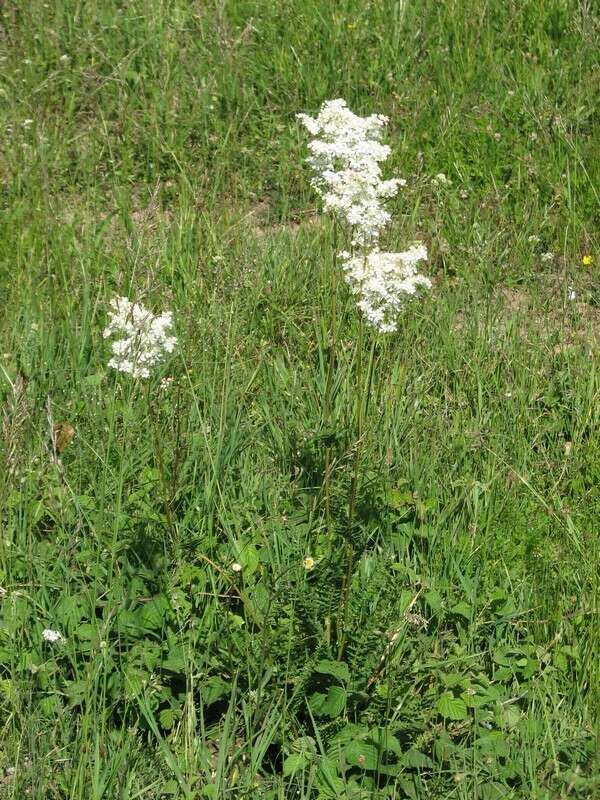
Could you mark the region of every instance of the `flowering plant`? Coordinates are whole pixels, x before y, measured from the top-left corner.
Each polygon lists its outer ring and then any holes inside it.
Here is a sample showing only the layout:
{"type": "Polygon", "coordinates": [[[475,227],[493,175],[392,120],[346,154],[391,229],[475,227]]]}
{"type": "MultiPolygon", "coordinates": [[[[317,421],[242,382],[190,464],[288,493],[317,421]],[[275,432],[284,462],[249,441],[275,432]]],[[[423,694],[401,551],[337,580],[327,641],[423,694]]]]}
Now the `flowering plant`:
{"type": "Polygon", "coordinates": [[[134,377],[148,378],[152,369],[166,354],[172,352],[177,342],[176,337],[168,335],[168,331],[172,326],[172,315],[169,311],[156,316],[140,303],[132,303],[127,297],[115,297],[110,304],[112,308],[108,324],[103,333],[105,338],[115,334],[122,334],[123,338],[113,341],[112,346],[112,357],[107,366],[122,372],[127,373],[134,377]]]}
{"type": "Polygon", "coordinates": [[[383,253],[378,246],[380,234],[391,218],[383,202],[394,196],[405,181],[396,178],[383,181],[380,164],[390,155],[390,147],[380,142],[388,118],[378,114],[363,118],[354,114],[342,98],[324,102],[316,119],[302,113],[297,116],[314,138],[309,144],[310,155],[308,161],[314,172],[312,184],[323,200],[324,210],[333,214],[350,228],[352,253],[341,253],[346,279],[368,324],[381,332],[391,332],[397,329],[396,318],[406,299],[416,294],[418,287],[431,287],[429,279],[417,274],[415,266],[418,261],[428,259],[424,245],[417,245],[402,253],[383,253]]]}
{"type": "Polygon", "coordinates": [[[427,260],[427,249],[422,245],[414,245],[406,251],[398,253],[391,253],[374,250],[363,256],[352,256],[348,253],[342,253],[342,267],[351,290],[359,298],[357,304],[369,325],[381,332],[394,332],[397,328],[397,318],[407,298],[415,295],[420,288],[431,288],[431,280],[417,272],[416,265],[419,261],[427,260]]]}

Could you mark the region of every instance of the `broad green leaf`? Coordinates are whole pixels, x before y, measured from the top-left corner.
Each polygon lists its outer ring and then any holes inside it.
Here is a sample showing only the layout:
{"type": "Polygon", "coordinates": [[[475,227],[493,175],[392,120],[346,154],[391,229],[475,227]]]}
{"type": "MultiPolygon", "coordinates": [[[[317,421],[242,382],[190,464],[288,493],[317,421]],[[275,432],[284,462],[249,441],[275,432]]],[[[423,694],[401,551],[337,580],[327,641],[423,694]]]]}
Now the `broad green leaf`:
{"type": "Polygon", "coordinates": [[[504,757],[508,756],[510,749],[506,741],[502,732],[498,731],[492,731],[476,740],[476,746],[480,752],[500,757],[504,757]]]}
{"type": "Polygon", "coordinates": [[[455,605],[451,609],[452,614],[464,617],[466,620],[470,620],[472,616],[472,607],[463,600],[455,605]]]}
{"type": "Polygon", "coordinates": [[[307,752],[301,752],[297,753],[290,754],[284,761],[283,766],[283,773],[286,777],[291,776],[307,768],[312,759],[312,755],[307,752]]]}
{"type": "Polygon", "coordinates": [[[158,716],[161,727],[166,730],[171,730],[175,722],[175,715],[172,708],[165,708],[159,712],[158,716]]]}
{"type": "Polygon", "coordinates": [[[445,718],[458,721],[466,719],[468,715],[467,707],[463,699],[459,697],[455,697],[452,692],[446,691],[441,696],[438,702],[437,707],[438,712],[445,718]]]}
{"type": "Polygon", "coordinates": [[[141,627],[148,630],[153,630],[157,631],[162,629],[165,622],[165,618],[169,609],[169,604],[164,595],[158,595],[143,606],[137,613],[137,618],[141,627]]]}
{"type": "Polygon", "coordinates": [[[344,709],[346,701],[346,691],[341,687],[337,686],[333,686],[328,689],[327,693],[318,692],[313,694],[309,700],[309,704],[312,712],[320,716],[328,716],[333,718],[341,714],[344,709]]]}
{"type": "Polygon", "coordinates": [[[260,563],[258,553],[254,544],[241,541],[236,542],[237,559],[242,567],[242,573],[246,579],[251,576],[257,569],[260,563]]]}
{"type": "Polygon", "coordinates": [[[374,744],[364,740],[354,740],[346,747],[344,752],[347,763],[365,770],[376,770],[380,759],[380,749],[374,744]]]}
{"type": "Polygon", "coordinates": [[[396,736],[388,730],[384,728],[372,728],[369,732],[368,739],[372,741],[379,749],[383,754],[387,751],[394,753],[396,755],[400,755],[402,751],[400,743],[396,736]]]}
{"type": "Polygon", "coordinates": [[[433,762],[431,758],[425,754],[413,748],[406,752],[402,757],[402,763],[409,768],[424,769],[433,767],[433,762]]]}
{"type": "Polygon", "coordinates": [[[480,694],[476,692],[473,694],[467,691],[461,693],[461,697],[465,703],[468,708],[479,708],[491,702],[489,696],[486,694],[480,694]]]}
{"type": "Polygon", "coordinates": [[[330,759],[326,757],[321,757],[319,768],[317,775],[317,784],[319,789],[325,797],[338,798],[344,793],[344,782],[339,776],[334,762],[330,759]]]}
{"type": "Polygon", "coordinates": [[[231,691],[231,687],[230,684],[218,676],[213,676],[203,683],[201,689],[201,696],[204,704],[209,705],[222,698],[229,695],[231,691]]]}
{"type": "Polygon", "coordinates": [[[435,613],[439,612],[442,608],[443,602],[440,593],[434,590],[430,590],[424,594],[424,598],[431,609],[435,613]]]}
{"type": "Polygon", "coordinates": [[[295,739],[290,745],[290,749],[294,752],[298,753],[303,752],[316,754],[316,746],[315,739],[310,736],[303,736],[295,739]]]}
{"type": "Polygon", "coordinates": [[[170,650],[166,658],[161,663],[162,668],[175,673],[181,673],[185,671],[186,661],[184,651],[181,646],[177,646],[170,650]]]}
{"type": "Polygon", "coordinates": [[[315,667],[315,671],[321,674],[329,675],[344,683],[348,683],[350,679],[350,675],[348,667],[346,663],[332,660],[321,660],[315,667]]]}

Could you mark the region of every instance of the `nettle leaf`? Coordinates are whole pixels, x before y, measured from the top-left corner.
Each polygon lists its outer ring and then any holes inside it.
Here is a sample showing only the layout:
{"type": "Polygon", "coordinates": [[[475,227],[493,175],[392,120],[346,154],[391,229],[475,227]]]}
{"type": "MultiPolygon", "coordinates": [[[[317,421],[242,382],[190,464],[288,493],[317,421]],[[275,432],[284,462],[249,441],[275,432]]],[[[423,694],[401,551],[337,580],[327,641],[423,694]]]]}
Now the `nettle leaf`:
{"type": "Polygon", "coordinates": [[[349,743],[355,739],[363,739],[367,737],[368,733],[368,729],[353,723],[349,723],[335,734],[330,741],[327,751],[327,755],[334,758],[338,757],[341,750],[349,743]]]}
{"type": "Polygon", "coordinates": [[[350,679],[349,669],[346,663],[332,660],[321,660],[315,667],[315,671],[318,673],[332,676],[341,682],[347,684],[350,679]]]}
{"type": "Polygon", "coordinates": [[[431,610],[435,613],[441,612],[443,605],[443,600],[441,595],[438,591],[432,590],[424,593],[424,598],[431,610]]]}
{"type": "Polygon", "coordinates": [[[414,499],[413,492],[407,489],[391,488],[385,494],[385,501],[387,506],[400,513],[403,514],[407,513],[414,505],[414,499]]]}
{"type": "Polygon", "coordinates": [[[498,782],[493,782],[481,784],[480,789],[482,800],[504,800],[507,796],[507,788],[498,782]]]}
{"type": "Polygon", "coordinates": [[[439,673],[440,679],[447,688],[453,688],[458,686],[462,686],[465,680],[468,686],[469,680],[465,676],[459,673],[439,673]]]}
{"type": "Polygon", "coordinates": [[[335,763],[330,759],[326,757],[321,757],[319,769],[317,776],[317,785],[320,791],[325,797],[338,798],[343,795],[345,787],[344,782],[338,775],[335,763]]]}
{"type": "Polygon", "coordinates": [[[499,757],[505,757],[509,755],[510,749],[508,744],[505,739],[501,731],[492,731],[487,734],[476,741],[476,746],[480,752],[489,755],[493,755],[499,757]]]}
{"type": "Polygon", "coordinates": [[[376,771],[380,760],[380,749],[374,744],[364,740],[354,740],[346,747],[344,752],[345,758],[348,764],[366,770],[376,771]]]}
{"type": "Polygon", "coordinates": [[[185,670],[186,662],[184,650],[182,646],[176,646],[169,651],[168,654],[161,664],[162,668],[174,673],[183,673],[185,670]]]}
{"type": "Polygon", "coordinates": [[[72,707],[81,704],[85,698],[89,690],[88,682],[85,680],[78,680],[76,681],[70,681],[66,684],[65,691],[66,694],[69,699],[69,703],[72,707]]]}
{"type": "Polygon", "coordinates": [[[229,695],[231,691],[231,685],[219,676],[213,676],[206,681],[202,686],[201,693],[204,704],[209,705],[224,697],[229,695]]]}
{"type": "Polygon", "coordinates": [[[433,767],[433,762],[431,758],[425,754],[415,749],[411,749],[402,756],[402,764],[408,768],[423,769],[433,767]]]}
{"type": "Polygon", "coordinates": [[[290,745],[290,749],[294,752],[298,753],[305,752],[315,754],[316,752],[316,743],[314,738],[310,736],[303,736],[295,739],[290,745]]]}
{"type": "Polygon", "coordinates": [[[126,692],[125,690],[127,699],[134,699],[144,692],[144,688],[148,682],[149,677],[148,673],[136,669],[128,666],[124,672],[126,692]]]}
{"type": "Polygon", "coordinates": [[[318,691],[309,697],[309,705],[312,712],[319,716],[328,716],[332,718],[336,717],[341,714],[345,707],[346,701],[346,692],[341,686],[331,686],[326,694],[318,691]]]}
{"type": "Polygon", "coordinates": [[[454,605],[451,609],[451,613],[454,615],[460,616],[464,618],[468,621],[471,619],[473,610],[471,605],[464,601],[462,601],[454,605]]]}
{"type": "Polygon", "coordinates": [[[434,753],[437,760],[443,762],[449,760],[452,754],[456,753],[457,747],[452,740],[446,731],[442,731],[434,743],[434,753]]]}
{"type": "Polygon", "coordinates": [[[461,697],[465,703],[468,708],[479,708],[491,702],[489,696],[486,694],[472,693],[472,690],[461,693],[461,697]]]}
{"type": "Polygon", "coordinates": [[[441,696],[438,702],[437,707],[438,712],[445,718],[457,721],[463,720],[467,718],[468,714],[467,706],[462,698],[453,696],[452,692],[446,691],[441,696]]]}
{"type": "Polygon", "coordinates": [[[399,741],[395,735],[385,728],[374,728],[369,731],[369,738],[382,753],[389,751],[397,755],[401,755],[402,749],[399,741]]]}
{"type": "Polygon", "coordinates": [[[157,631],[162,629],[165,622],[165,618],[170,608],[168,601],[164,595],[159,595],[148,602],[138,611],[137,616],[139,623],[144,629],[157,631]]]}
{"type": "Polygon", "coordinates": [[[245,578],[249,577],[258,569],[260,561],[258,552],[256,547],[252,544],[240,540],[236,542],[237,559],[241,565],[243,574],[245,578]]]}
{"type": "Polygon", "coordinates": [[[305,751],[304,752],[294,753],[290,755],[284,760],[283,767],[283,774],[287,777],[292,776],[298,772],[305,770],[310,764],[314,754],[305,751]]]}
{"type": "Polygon", "coordinates": [[[161,727],[166,730],[171,730],[174,726],[176,717],[172,708],[165,708],[159,712],[158,716],[161,727]]]}

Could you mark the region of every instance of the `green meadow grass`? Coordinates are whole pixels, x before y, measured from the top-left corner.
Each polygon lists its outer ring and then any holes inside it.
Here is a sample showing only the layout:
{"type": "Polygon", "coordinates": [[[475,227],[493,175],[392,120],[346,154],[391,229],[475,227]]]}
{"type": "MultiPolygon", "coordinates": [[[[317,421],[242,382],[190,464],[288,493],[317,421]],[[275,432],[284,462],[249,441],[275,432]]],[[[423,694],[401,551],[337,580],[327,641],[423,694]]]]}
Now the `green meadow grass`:
{"type": "Polygon", "coordinates": [[[173,798],[389,798],[470,800],[592,798],[600,796],[599,722],[600,308],[600,118],[600,16],[590,0],[338,0],[130,0],[6,1],[0,4],[0,399],[3,409],[0,466],[0,799],[121,800],[173,798]],[[335,234],[310,188],[305,135],[294,116],[341,96],[355,112],[389,114],[387,175],[403,175],[408,184],[393,201],[385,245],[393,251],[419,239],[428,245],[432,292],[407,308],[397,333],[384,338],[365,329],[332,260],[335,234]],[[109,346],[103,335],[110,298],[119,293],[175,314],[178,349],[151,380],[139,383],[108,370],[109,346]],[[45,627],[63,632],[65,643],[42,642],[45,627]]]}

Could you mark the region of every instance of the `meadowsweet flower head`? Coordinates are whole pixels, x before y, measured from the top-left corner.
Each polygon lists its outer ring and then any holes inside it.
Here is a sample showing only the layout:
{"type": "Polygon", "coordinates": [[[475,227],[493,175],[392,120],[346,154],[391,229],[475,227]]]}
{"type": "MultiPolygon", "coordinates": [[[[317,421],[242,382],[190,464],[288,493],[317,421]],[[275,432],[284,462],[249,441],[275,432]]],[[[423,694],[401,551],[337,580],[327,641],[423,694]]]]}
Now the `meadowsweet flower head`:
{"type": "Polygon", "coordinates": [[[314,568],[315,564],[314,558],[310,556],[306,556],[303,560],[303,565],[306,571],[310,571],[314,568]]]}
{"type": "Polygon", "coordinates": [[[42,632],[42,640],[52,643],[56,643],[63,642],[65,638],[62,633],[58,631],[50,629],[44,629],[42,632]]]}
{"type": "Polygon", "coordinates": [[[434,185],[439,187],[446,186],[448,187],[452,185],[452,180],[443,173],[439,173],[433,177],[432,182],[434,185]]]}
{"type": "Polygon", "coordinates": [[[242,571],[242,565],[237,562],[233,562],[235,563],[232,563],[231,568],[233,572],[238,573],[242,571]]]}
{"type": "Polygon", "coordinates": [[[425,245],[418,244],[401,253],[391,253],[375,250],[364,256],[351,256],[347,253],[340,254],[346,280],[357,299],[357,304],[369,325],[381,332],[394,332],[397,328],[397,317],[408,299],[416,295],[421,288],[431,288],[431,280],[417,272],[416,265],[421,261],[427,260],[427,251],[425,245]]]}
{"type": "Polygon", "coordinates": [[[316,119],[304,114],[298,114],[299,119],[314,138],[309,144],[310,156],[308,161],[314,172],[312,184],[323,200],[325,211],[335,214],[353,229],[353,246],[364,248],[375,246],[380,232],[390,220],[390,216],[383,206],[383,201],[395,195],[405,181],[398,179],[382,180],[380,163],[390,155],[390,148],[380,141],[387,117],[375,114],[365,118],[353,114],[343,99],[324,102],[316,119]]]}
{"type": "Polygon", "coordinates": [[[127,297],[116,297],[110,303],[112,310],[109,316],[109,322],[103,334],[105,338],[115,334],[121,334],[123,338],[113,341],[112,346],[112,357],[109,362],[108,366],[137,378],[148,378],[151,370],[166,354],[172,352],[178,339],[167,334],[172,325],[172,315],[169,311],[156,316],[141,304],[132,303],[127,297]]]}

